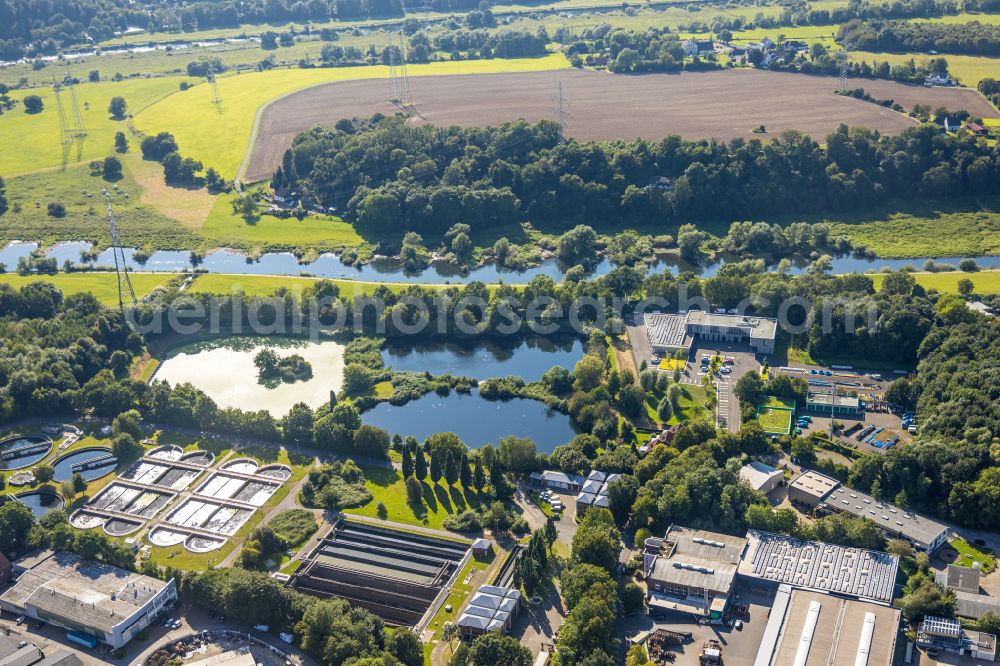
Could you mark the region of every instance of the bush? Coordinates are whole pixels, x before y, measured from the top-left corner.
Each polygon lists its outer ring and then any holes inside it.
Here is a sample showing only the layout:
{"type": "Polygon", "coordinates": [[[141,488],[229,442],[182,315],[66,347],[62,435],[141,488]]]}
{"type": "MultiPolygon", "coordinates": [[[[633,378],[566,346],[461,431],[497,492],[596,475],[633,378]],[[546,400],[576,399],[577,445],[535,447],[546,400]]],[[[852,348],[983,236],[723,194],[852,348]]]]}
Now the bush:
{"type": "Polygon", "coordinates": [[[458,532],[477,532],[483,528],[482,520],[476,511],[469,509],[457,514],[450,515],[443,520],[443,528],[458,532]]]}
{"type": "Polygon", "coordinates": [[[413,504],[421,504],[423,497],[423,491],[422,484],[414,476],[410,476],[405,480],[405,485],[408,503],[413,504]]]}

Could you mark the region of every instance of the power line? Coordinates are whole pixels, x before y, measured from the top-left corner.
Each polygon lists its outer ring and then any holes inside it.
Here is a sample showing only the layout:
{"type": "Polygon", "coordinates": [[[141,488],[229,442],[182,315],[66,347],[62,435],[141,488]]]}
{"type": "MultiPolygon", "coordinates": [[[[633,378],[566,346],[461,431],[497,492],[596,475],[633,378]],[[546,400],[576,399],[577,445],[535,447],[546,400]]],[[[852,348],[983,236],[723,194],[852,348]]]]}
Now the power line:
{"type": "Polygon", "coordinates": [[[212,91],[212,99],[211,103],[215,106],[218,112],[221,113],[221,107],[222,101],[218,86],[216,77],[214,73],[209,73],[206,78],[211,85],[212,91]]]}
{"type": "Polygon", "coordinates": [[[69,126],[62,98],[62,84],[57,82],[53,75],[53,90],[56,107],[57,115],[60,127],[60,141],[62,148],[62,161],[63,169],[67,165],[69,158],[69,152],[74,140],[73,134],[69,126]]]}
{"type": "Polygon", "coordinates": [[[128,274],[126,259],[122,247],[116,218],[114,212],[110,193],[105,189],[103,194],[107,204],[107,215],[112,245],[112,250],[114,258],[120,310],[124,318],[125,312],[125,300],[127,296],[130,301],[130,306],[134,309],[137,305],[137,299],[128,274]]]}

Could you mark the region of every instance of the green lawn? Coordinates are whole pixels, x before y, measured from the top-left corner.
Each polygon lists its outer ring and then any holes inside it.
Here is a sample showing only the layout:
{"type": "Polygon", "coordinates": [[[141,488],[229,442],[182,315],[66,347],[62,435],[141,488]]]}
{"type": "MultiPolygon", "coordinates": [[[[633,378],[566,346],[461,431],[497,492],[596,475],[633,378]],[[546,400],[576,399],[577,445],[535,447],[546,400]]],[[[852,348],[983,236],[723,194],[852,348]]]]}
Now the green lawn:
{"type": "Polygon", "coordinates": [[[464,492],[460,486],[448,486],[443,483],[431,484],[428,477],[423,483],[424,494],[423,501],[419,507],[407,503],[406,491],[401,472],[397,470],[378,467],[362,466],[366,479],[366,484],[374,498],[363,507],[345,510],[345,513],[361,515],[379,519],[377,508],[380,502],[384,503],[387,509],[387,520],[400,523],[442,529],[442,523],[448,515],[459,513],[468,508],[477,508],[481,500],[476,494],[464,492]]]}
{"type": "Polygon", "coordinates": [[[773,396],[766,396],[766,400],[757,406],[757,419],[765,432],[776,434],[788,434],[791,429],[794,410],[794,402],[773,396]]]}
{"type": "MultiPolygon", "coordinates": [[[[65,294],[88,292],[93,294],[104,305],[117,307],[118,303],[117,280],[114,272],[83,272],[81,273],[61,273],[53,275],[39,275],[23,276],[12,273],[0,274],[0,284],[8,284],[15,288],[19,288],[31,282],[41,281],[53,284],[65,294]]],[[[159,287],[165,287],[176,275],[168,273],[132,273],[130,278],[137,297],[141,298],[159,287]]]]}
{"type": "MultiPolygon", "coordinates": [[[[918,284],[927,289],[934,289],[943,293],[958,293],[957,283],[964,278],[972,281],[974,286],[974,293],[983,295],[1000,294],[1000,271],[994,270],[983,271],[970,273],[959,271],[942,272],[934,273],[920,272],[912,274],[918,284]]],[[[880,288],[881,284],[884,280],[884,274],[878,273],[870,275],[876,288],[880,288]]]]}
{"type": "Polygon", "coordinates": [[[701,385],[695,385],[681,384],[681,397],[679,401],[678,408],[672,416],[667,425],[673,425],[685,421],[702,418],[706,418],[710,416],[705,406],[707,398],[707,393],[705,387],[701,385]]]}
{"type": "Polygon", "coordinates": [[[987,549],[971,544],[962,537],[958,537],[948,544],[958,553],[958,557],[953,563],[961,566],[970,567],[977,562],[983,573],[988,574],[996,568],[996,555],[987,549]]]}
{"type": "MultiPolygon", "coordinates": [[[[176,138],[183,154],[202,161],[206,167],[214,167],[228,178],[235,177],[249,145],[256,112],[266,104],[298,90],[334,81],[373,78],[388,78],[388,68],[383,66],[367,66],[324,69],[275,70],[224,76],[217,80],[222,101],[221,112],[211,103],[212,91],[208,85],[199,85],[173,95],[137,114],[133,120],[137,128],[147,133],[170,131],[176,138]]],[[[414,76],[548,70],[568,67],[568,61],[561,53],[539,58],[466,61],[408,65],[408,74],[414,76]]]]}

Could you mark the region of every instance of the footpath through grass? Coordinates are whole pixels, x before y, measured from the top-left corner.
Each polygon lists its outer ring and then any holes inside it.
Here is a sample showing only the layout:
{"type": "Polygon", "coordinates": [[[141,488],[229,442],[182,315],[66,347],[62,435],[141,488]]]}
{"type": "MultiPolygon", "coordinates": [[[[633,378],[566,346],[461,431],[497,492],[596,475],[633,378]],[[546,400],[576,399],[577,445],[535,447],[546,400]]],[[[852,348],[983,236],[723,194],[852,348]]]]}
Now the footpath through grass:
{"type": "MultiPolygon", "coordinates": [[[[225,76],[218,79],[218,88],[223,101],[220,110],[212,103],[212,91],[209,85],[199,85],[173,95],[136,115],[133,122],[139,130],[149,133],[168,131],[175,135],[183,155],[202,161],[206,167],[214,167],[226,178],[234,178],[244,156],[250,146],[251,132],[257,111],[266,104],[286,95],[313,86],[338,81],[388,77],[388,68],[384,66],[364,66],[314,69],[284,69],[225,76]]],[[[537,58],[480,60],[407,65],[410,77],[420,76],[552,70],[569,67],[564,54],[559,53],[537,58]]]]}

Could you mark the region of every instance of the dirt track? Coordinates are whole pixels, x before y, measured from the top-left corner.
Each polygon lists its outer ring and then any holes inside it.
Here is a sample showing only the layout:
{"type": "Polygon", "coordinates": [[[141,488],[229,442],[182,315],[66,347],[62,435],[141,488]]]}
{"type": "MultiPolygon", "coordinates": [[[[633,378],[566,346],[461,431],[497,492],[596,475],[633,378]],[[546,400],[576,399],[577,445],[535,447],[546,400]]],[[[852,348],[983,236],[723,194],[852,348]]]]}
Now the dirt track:
{"type": "MultiPolygon", "coordinates": [[[[415,77],[411,81],[412,98],[424,121],[440,125],[493,125],[519,118],[531,121],[554,117],[556,91],[560,82],[568,111],[567,131],[579,140],[657,139],[672,133],[690,139],[772,137],[792,128],[821,139],[842,123],[868,126],[883,132],[896,133],[913,124],[910,118],[874,104],[833,94],[837,78],[741,69],[699,73],[624,75],[582,70],[563,70],[539,72],[415,77]],[[751,134],[752,129],[764,124],[767,135],[751,134]]],[[[325,84],[289,95],[265,108],[244,178],[248,183],[270,177],[295,135],[317,124],[331,125],[341,118],[366,116],[375,112],[392,113],[397,109],[387,102],[388,80],[373,79],[325,84]]],[[[858,80],[851,85],[862,86],[877,99],[893,99],[908,110],[916,103],[966,110],[974,115],[997,118],[997,111],[976,91],[969,89],[927,88],[886,81],[858,80]]]]}

